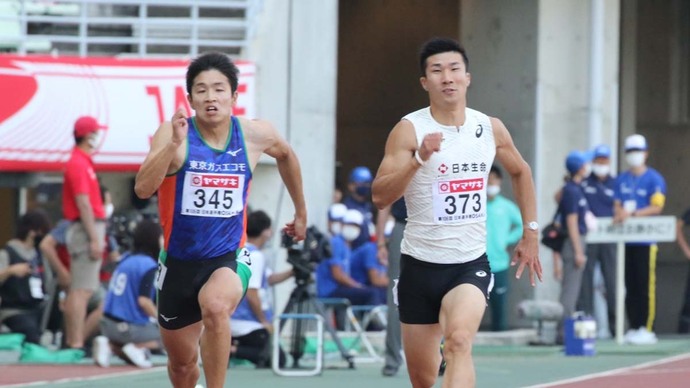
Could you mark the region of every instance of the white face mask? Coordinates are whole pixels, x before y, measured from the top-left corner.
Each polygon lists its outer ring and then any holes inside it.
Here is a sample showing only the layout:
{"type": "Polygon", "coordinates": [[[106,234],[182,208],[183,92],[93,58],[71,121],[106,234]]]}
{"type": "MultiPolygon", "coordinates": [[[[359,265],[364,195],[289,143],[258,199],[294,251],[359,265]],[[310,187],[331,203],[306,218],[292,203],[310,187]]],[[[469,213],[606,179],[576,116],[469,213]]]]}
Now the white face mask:
{"type": "Polygon", "coordinates": [[[332,235],[340,235],[342,231],[342,223],[338,222],[332,222],[330,227],[330,231],[332,235]]]}
{"type": "Polygon", "coordinates": [[[592,168],[592,166],[588,163],[587,162],[584,166],[584,170],[583,177],[587,177],[591,174],[592,168]]]}
{"type": "Polygon", "coordinates": [[[635,151],[627,153],[626,153],[625,157],[626,161],[629,166],[634,168],[643,166],[645,162],[645,152],[643,151],[635,151]]]}
{"type": "Polygon", "coordinates": [[[605,177],[609,175],[610,170],[610,166],[606,164],[593,164],[592,167],[592,171],[596,176],[601,177],[605,177]]]}
{"type": "Polygon", "coordinates": [[[360,228],[355,225],[351,225],[347,224],[349,225],[344,225],[342,228],[342,237],[347,241],[352,241],[356,239],[360,234],[360,228]]]}
{"type": "Polygon", "coordinates": [[[106,218],[110,218],[112,215],[114,211],[114,206],[111,202],[110,204],[106,204],[105,207],[106,218]]]}
{"type": "Polygon", "coordinates": [[[100,142],[100,134],[99,132],[95,132],[93,136],[92,136],[87,140],[92,149],[96,149],[98,146],[100,142]]]}
{"type": "Polygon", "coordinates": [[[499,185],[488,185],[487,188],[487,195],[491,197],[493,197],[499,194],[501,189],[499,185]]]}

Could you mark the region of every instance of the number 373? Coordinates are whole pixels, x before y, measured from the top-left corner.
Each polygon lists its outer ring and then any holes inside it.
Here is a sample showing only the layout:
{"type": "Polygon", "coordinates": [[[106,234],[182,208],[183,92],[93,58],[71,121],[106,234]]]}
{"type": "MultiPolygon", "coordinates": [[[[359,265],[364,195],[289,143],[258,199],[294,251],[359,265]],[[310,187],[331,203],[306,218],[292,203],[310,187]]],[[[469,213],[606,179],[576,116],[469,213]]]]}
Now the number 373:
{"type": "Polygon", "coordinates": [[[219,189],[211,190],[207,191],[202,189],[199,189],[194,192],[196,198],[194,201],[194,205],[198,208],[206,207],[207,204],[212,205],[216,210],[221,206],[225,209],[231,209],[233,201],[232,197],[233,191],[231,190],[223,190],[219,189]]]}
{"type": "Polygon", "coordinates": [[[453,195],[448,196],[444,199],[447,205],[444,211],[449,215],[453,215],[457,213],[461,206],[461,214],[465,214],[467,210],[468,202],[470,203],[471,209],[475,212],[479,212],[481,209],[481,197],[479,193],[472,194],[458,194],[457,196],[453,195]]]}

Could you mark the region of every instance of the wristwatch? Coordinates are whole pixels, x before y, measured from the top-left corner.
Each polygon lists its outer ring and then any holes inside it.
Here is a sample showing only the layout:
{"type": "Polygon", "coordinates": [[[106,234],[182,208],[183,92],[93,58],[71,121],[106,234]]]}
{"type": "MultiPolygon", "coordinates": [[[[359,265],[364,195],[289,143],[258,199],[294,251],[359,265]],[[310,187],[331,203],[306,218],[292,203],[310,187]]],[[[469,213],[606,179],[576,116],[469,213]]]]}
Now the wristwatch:
{"type": "Polygon", "coordinates": [[[536,221],[532,221],[526,224],[526,225],[528,229],[534,231],[538,231],[539,229],[539,225],[536,221]]]}

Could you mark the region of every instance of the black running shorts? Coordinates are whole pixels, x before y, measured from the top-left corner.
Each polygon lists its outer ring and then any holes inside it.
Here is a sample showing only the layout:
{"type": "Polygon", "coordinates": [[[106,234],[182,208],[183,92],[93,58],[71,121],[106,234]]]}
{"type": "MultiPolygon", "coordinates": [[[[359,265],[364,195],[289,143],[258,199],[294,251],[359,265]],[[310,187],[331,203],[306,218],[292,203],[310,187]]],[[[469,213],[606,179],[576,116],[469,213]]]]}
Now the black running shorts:
{"type": "Polygon", "coordinates": [[[202,317],[198,297],[201,287],[205,284],[216,269],[228,267],[239,275],[243,286],[243,292],[246,292],[247,286],[251,271],[245,263],[236,259],[234,251],[218,257],[204,260],[181,260],[168,256],[163,260],[159,260],[159,273],[157,277],[157,282],[162,282],[158,289],[158,321],[160,326],[166,329],[173,330],[182,328],[200,321],[202,317]],[[161,280],[161,266],[165,267],[165,274],[161,280]]]}
{"type": "Polygon", "coordinates": [[[433,324],[438,323],[442,299],[449,291],[461,284],[472,284],[480,289],[488,300],[489,295],[492,284],[492,276],[486,253],[472,261],[459,264],[438,264],[418,260],[404,253],[401,257],[401,269],[399,281],[397,286],[398,306],[400,321],[407,324],[433,324]]]}

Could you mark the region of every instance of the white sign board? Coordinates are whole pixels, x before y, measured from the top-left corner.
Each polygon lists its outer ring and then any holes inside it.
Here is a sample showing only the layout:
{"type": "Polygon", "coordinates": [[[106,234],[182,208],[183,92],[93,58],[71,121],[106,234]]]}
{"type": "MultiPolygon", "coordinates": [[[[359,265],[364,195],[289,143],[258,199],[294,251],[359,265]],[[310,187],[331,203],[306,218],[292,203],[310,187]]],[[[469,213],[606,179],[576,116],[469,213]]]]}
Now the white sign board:
{"type": "MultiPolygon", "coordinates": [[[[73,127],[75,120],[82,115],[90,115],[107,126],[93,159],[98,171],[137,171],[148,152],[151,138],[162,121],[168,120],[181,107],[189,116],[194,114],[187,99],[185,76],[189,60],[125,59],[105,57],[57,57],[0,55],[0,119],[0,171],[58,171],[62,169],[74,146],[73,127]]],[[[238,99],[232,114],[254,118],[256,113],[254,93],[255,83],[255,66],[251,62],[237,61],[239,72],[238,99]]]]}
{"type": "Polygon", "coordinates": [[[672,216],[651,216],[647,217],[633,217],[627,218],[624,223],[614,224],[612,217],[607,217],[597,218],[597,230],[588,232],[586,239],[587,243],[605,243],[628,242],[651,242],[649,243],[675,241],[676,235],[676,218],[672,216]]]}

